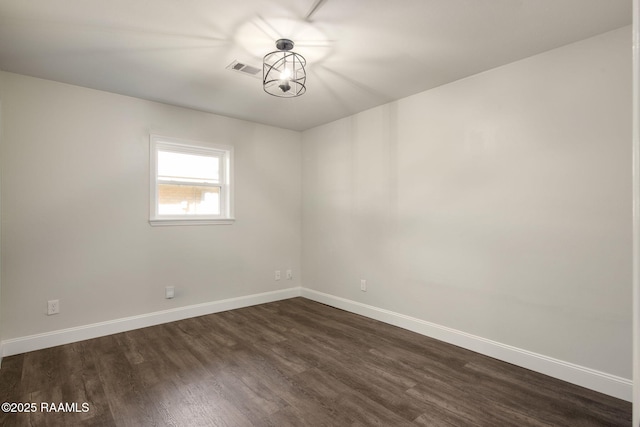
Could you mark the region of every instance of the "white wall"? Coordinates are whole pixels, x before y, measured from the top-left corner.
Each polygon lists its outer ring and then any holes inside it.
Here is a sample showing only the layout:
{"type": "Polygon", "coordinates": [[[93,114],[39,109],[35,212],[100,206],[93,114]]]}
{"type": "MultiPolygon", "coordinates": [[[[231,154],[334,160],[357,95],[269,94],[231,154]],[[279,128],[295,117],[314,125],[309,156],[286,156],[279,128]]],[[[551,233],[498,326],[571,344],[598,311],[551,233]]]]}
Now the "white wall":
{"type": "Polygon", "coordinates": [[[88,89],[2,72],[4,137],[0,146],[2,178],[2,336],[3,340],[211,301],[299,286],[301,241],[300,133],[88,89]],[[235,146],[235,210],[237,221],[234,225],[153,227],[148,224],[149,200],[149,132],[183,138],[229,144],[235,146]],[[294,269],[294,280],[274,281],[273,270],[294,269]],[[46,316],[46,301],[60,298],[61,314],[46,316]],[[176,299],[164,300],[164,286],[176,285],[176,299]]]}
{"type": "Polygon", "coordinates": [[[633,205],[634,215],[633,220],[634,224],[633,247],[633,350],[633,418],[632,425],[640,427],[640,0],[633,0],[633,7],[633,135],[633,205]]]}
{"type": "Polygon", "coordinates": [[[624,28],[477,75],[304,132],[303,137],[303,265],[305,288],[409,316],[626,379],[631,379],[631,119],[631,89],[630,28],[624,28]],[[368,292],[360,292],[360,279],[368,279],[368,292]]]}

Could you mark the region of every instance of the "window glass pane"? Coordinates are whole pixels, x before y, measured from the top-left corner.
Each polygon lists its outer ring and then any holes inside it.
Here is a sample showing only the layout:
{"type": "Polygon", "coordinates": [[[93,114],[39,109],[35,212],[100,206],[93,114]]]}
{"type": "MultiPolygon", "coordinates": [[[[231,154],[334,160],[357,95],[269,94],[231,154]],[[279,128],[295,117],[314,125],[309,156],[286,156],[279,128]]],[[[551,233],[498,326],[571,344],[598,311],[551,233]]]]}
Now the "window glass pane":
{"type": "Polygon", "coordinates": [[[214,183],[219,182],[220,159],[216,157],[202,155],[188,154],[165,151],[158,151],[158,178],[162,181],[170,181],[174,180],[185,181],[201,181],[214,183]]]}
{"type": "Polygon", "coordinates": [[[158,215],[220,215],[221,211],[220,200],[220,187],[189,185],[167,184],[160,183],[158,186],[158,215]]]}

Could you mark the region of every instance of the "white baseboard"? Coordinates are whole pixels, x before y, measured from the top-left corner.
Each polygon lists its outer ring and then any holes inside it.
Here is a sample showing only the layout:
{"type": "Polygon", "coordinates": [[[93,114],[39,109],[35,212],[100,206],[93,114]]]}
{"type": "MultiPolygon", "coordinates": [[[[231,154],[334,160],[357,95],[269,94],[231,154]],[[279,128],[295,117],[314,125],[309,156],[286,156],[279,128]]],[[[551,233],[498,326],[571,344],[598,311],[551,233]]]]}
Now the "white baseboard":
{"type": "Polygon", "coordinates": [[[393,325],[504,361],[609,395],[628,401],[632,401],[632,380],[619,377],[535,353],[398,313],[308,289],[296,287],[282,290],[210,302],[92,324],[6,340],[0,342],[0,364],[3,357],[137,329],[189,318],[301,296],[325,304],[393,325]]]}
{"type": "Polygon", "coordinates": [[[70,343],[137,329],[189,318],[276,301],[301,296],[301,287],[287,289],[221,300],[123,318],[23,337],[5,340],[0,343],[0,362],[2,356],[8,356],[70,343]]]}
{"type": "Polygon", "coordinates": [[[570,363],[477,336],[398,313],[312,290],[303,288],[301,293],[302,297],[393,325],[467,349],[500,360],[544,374],[621,399],[632,402],[632,381],[627,379],[570,363]]]}

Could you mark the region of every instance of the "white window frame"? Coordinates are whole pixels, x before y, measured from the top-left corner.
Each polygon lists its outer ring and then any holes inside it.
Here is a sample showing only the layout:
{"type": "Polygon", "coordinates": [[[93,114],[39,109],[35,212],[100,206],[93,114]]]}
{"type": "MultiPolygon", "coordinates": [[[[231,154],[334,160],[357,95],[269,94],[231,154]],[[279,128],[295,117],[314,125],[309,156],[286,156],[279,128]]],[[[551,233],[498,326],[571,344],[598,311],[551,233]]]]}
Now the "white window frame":
{"type": "Polygon", "coordinates": [[[150,216],[149,223],[153,226],[180,225],[197,225],[230,224],[234,223],[233,198],[233,146],[193,141],[177,138],[151,134],[150,139],[150,216]],[[158,214],[158,151],[168,151],[187,154],[212,156],[220,158],[220,215],[162,215],[158,214]]]}

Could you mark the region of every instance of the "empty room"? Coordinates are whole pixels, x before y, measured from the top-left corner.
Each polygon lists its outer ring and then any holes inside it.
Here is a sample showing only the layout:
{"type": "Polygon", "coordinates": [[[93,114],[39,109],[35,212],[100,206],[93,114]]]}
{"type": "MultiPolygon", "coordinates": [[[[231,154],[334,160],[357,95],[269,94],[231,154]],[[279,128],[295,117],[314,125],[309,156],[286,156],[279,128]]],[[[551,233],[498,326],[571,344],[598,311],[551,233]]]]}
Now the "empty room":
{"type": "Polygon", "coordinates": [[[640,341],[640,255],[639,0],[191,0],[0,0],[0,426],[640,426],[640,341]]]}

